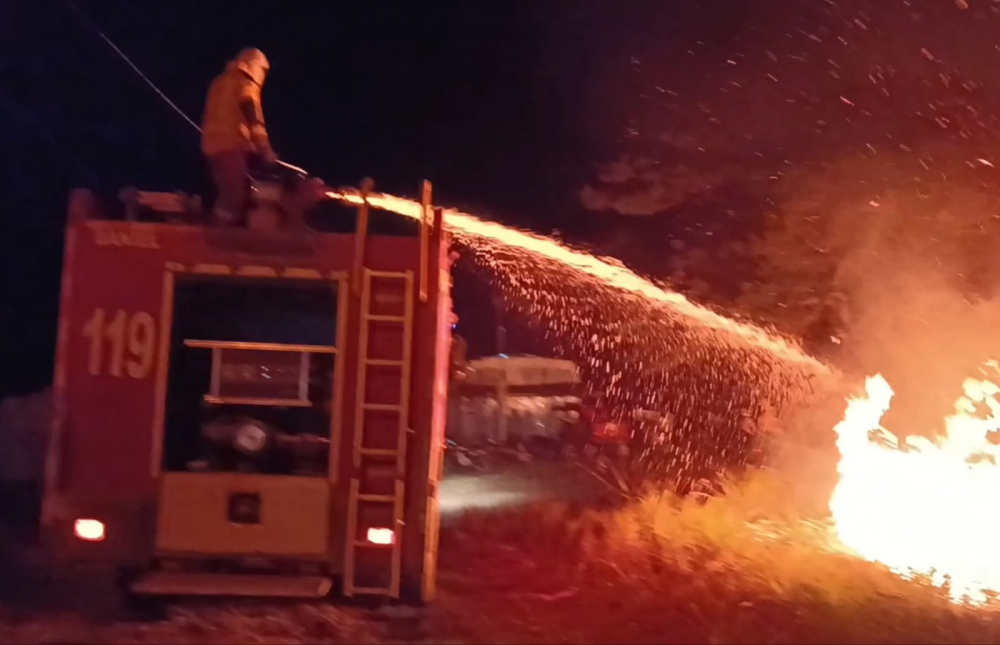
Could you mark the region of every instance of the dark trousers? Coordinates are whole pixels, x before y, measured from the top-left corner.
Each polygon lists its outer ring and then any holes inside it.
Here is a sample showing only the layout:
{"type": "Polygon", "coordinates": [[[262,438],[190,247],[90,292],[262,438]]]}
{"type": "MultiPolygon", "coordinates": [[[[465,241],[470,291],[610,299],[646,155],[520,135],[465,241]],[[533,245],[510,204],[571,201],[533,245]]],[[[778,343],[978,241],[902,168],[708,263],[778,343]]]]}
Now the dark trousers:
{"type": "Polygon", "coordinates": [[[208,156],[207,159],[217,192],[213,210],[214,217],[222,223],[234,223],[240,218],[248,198],[249,187],[247,174],[250,161],[250,152],[237,150],[224,152],[208,156]]]}

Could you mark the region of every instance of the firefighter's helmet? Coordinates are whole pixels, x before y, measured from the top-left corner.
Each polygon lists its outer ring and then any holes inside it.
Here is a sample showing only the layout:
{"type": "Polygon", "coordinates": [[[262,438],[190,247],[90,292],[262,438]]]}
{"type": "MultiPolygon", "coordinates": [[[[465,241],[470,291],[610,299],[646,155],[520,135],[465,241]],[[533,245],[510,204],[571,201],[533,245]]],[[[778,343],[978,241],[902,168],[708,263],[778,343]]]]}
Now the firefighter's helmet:
{"type": "Polygon", "coordinates": [[[258,86],[262,86],[270,68],[269,61],[261,50],[254,48],[245,48],[234,58],[238,68],[250,76],[258,86]]]}

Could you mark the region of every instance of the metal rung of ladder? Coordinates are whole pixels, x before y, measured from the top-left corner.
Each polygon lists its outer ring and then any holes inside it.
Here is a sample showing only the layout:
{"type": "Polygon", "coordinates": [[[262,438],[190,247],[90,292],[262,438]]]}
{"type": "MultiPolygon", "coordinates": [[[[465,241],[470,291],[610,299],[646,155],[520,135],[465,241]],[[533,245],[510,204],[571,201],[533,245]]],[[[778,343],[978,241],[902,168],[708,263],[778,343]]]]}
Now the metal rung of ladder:
{"type": "Polygon", "coordinates": [[[381,595],[390,596],[395,598],[398,594],[394,595],[390,589],[363,587],[355,587],[353,590],[354,594],[359,595],[381,595]]]}
{"type": "Polygon", "coordinates": [[[396,496],[394,495],[361,494],[358,495],[358,501],[363,502],[371,502],[390,503],[395,502],[396,496]]]}
{"type": "Polygon", "coordinates": [[[394,449],[364,448],[360,450],[362,456],[398,456],[399,451],[394,449]]]}
{"type": "Polygon", "coordinates": [[[387,411],[398,412],[403,410],[403,406],[396,404],[385,404],[365,403],[361,405],[362,410],[369,411],[387,411]]]}
{"type": "Polygon", "coordinates": [[[344,567],[344,594],[349,597],[355,595],[380,595],[398,598],[400,586],[406,444],[409,431],[409,405],[413,327],[414,285],[413,272],[382,272],[363,269],[360,315],[361,323],[359,342],[361,350],[358,366],[354,430],[354,446],[352,464],[355,473],[351,480],[348,504],[347,533],[344,567]],[[369,367],[392,367],[398,369],[399,381],[399,404],[369,403],[367,393],[369,367]],[[371,313],[373,278],[381,284],[394,280],[403,281],[405,290],[402,315],[371,313]],[[365,476],[364,462],[387,464],[385,457],[394,458],[396,465],[394,493],[390,495],[363,492],[361,477],[365,476]],[[380,334],[397,333],[401,334],[402,357],[398,360],[371,357],[369,353],[369,327],[372,322],[390,322],[403,324],[395,327],[380,327],[380,334]],[[380,441],[366,441],[370,412],[392,412],[398,415],[394,448],[371,448],[366,446],[388,444],[387,437],[382,437],[380,441]],[[366,504],[392,505],[392,526],[359,526],[359,507],[366,504]],[[384,565],[380,563],[372,570],[358,571],[356,553],[357,549],[385,551],[387,557],[384,565]],[[391,528],[393,536],[390,544],[369,542],[363,534],[370,528],[391,528]],[[385,579],[387,587],[371,586],[372,581],[362,579],[375,574],[378,585],[385,579]]]}

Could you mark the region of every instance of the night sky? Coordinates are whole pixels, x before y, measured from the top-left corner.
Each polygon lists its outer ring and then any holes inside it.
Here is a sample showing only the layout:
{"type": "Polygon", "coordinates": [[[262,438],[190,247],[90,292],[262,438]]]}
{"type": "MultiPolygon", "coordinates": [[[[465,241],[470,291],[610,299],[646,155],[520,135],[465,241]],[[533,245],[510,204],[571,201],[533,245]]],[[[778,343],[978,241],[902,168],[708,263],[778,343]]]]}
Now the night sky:
{"type": "MultiPolygon", "coordinates": [[[[950,0],[828,2],[817,0],[647,0],[510,0],[281,2],[213,0],[77,0],[85,20],[64,0],[4,0],[0,5],[0,138],[4,154],[0,238],[0,394],[38,390],[50,382],[66,198],[73,187],[87,185],[112,198],[122,186],[204,193],[209,185],[195,131],[142,81],[93,29],[100,28],[184,111],[199,122],[208,83],[241,47],[257,46],[267,54],[273,67],[263,92],[264,111],[274,147],[281,157],[338,186],[373,177],[379,190],[414,197],[421,179],[434,181],[436,202],[571,240],[599,244],[631,226],[641,239],[663,234],[661,229],[584,210],[578,190],[596,176],[596,168],[630,148],[660,146],[663,130],[713,128],[735,154],[757,154],[776,163],[794,162],[799,135],[784,113],[790,97],[803,96],[800,124],[839,119],[846,82],[867,83],[867,69],[849,78],[847,52],[863,63],[880,46],[884,61],[930,65],[919,50],[925,45],[988,80],[994,67],[995,16],[979,9],[961,13],[950,0]],[[822,67],[840,61],[839,76],[798,64],[800,50],[822,67]],[[783,56],[779,71],[765,56],[773,49],[783,56]],[[852,48],[842,47],[832,36],[847,34],[852,48]],[[837,26],[832,32],[817,28],[823,20],[837,26]],[[783,83],[767,80],[773,70],[783,83]],[[765,149],[768,138],[782,142],[765,149]]],[[[812,134],[807,145],[825,155],[851,133],[844,129],[834,134],[812,134]]],[[[683,226],[701,235],[713,216],[699,203],[683,226]]],[[[854,145],[864,146],[888,119],[870,119],[865,131],[853,121],[854,145]]],[[[936,83],[937,69],[921,73],[936,83]]],[[[737,227],[723,216],[719,227],[737,227]]],[[[656,245],[652,260],[664,258],[656,245]]]]}
{"type": "MultiPolygon", "coordinates": [[[[251,2],[150,1],[80,2],[76,4],[182,109],[199,122],[207,84],[242,46],[257,46],[267,53],[273,67],[262,97],[272,142],[281,156],[335,185],[356,184],[365,175],[374,177],[380,190],[413,195],[423,177],[434,181],[438,202],[487,212],[547,231],[577,216],[574,191],[587,178],[590,162],[614,142],[614,132],[593,127],[610,104],[591,100],[591,82],[608,56],[622,58],[620,43],[599,33],[609,13],[601,3],[469,2],[251,2]]],[[[3,393],[30,391],[48,384],[51,371],[65,201],[72,186],[92,186],[112,196],[120,186],[204,192],[207,183],[195,130],[161,100],[66,2],[12,0],[0,8],[0,111],[4,143],[3,268],[3,393]]]]}

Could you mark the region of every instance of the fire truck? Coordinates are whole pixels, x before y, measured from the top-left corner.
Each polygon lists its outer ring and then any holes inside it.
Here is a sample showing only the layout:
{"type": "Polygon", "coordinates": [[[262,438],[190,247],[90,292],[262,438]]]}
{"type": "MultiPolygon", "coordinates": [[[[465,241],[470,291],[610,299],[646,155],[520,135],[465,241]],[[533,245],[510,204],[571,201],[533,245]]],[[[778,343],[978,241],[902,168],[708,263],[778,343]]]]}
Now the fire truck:
{"type": "Polygon", "coordinates": [[[422,184],[422,217],[409,219],[369,205],[370,180],[352,193],[316,193],[312,198],[283,200],[290,192],[263,181],[254,184],[258,205],[240,228],[209,226],[197,200],[182,194],[123,191],[120,200],[101,200],[89,191],[75,190],[69,200],[54,382],[55,422],[47,456],[41,527],[44,543],[57,562],[98,564],[115,569],[131,597],[205,595],[321,597],[331,594],[429,600],[434,596],[439,517],[437,496],[442,467],[452,317],[449,242],[440,210],[431,207],[429,182],[422,184]]]}

